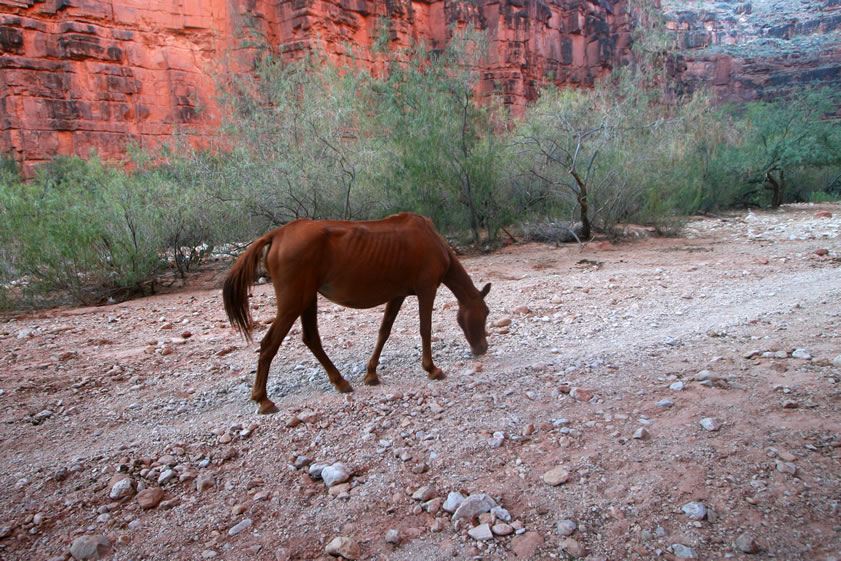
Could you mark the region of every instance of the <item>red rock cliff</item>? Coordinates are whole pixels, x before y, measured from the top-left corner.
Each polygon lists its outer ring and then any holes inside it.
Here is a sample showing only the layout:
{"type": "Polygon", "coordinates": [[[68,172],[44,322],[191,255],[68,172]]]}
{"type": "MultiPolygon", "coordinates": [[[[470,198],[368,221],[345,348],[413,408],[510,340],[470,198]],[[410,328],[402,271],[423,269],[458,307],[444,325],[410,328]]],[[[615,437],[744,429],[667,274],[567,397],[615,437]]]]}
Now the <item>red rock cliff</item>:
{"type": "Polygon", "coordinates": [[[200,133],[217,122],[211,67],[248,32],[255,32],[275,46],[303,49],[316,40],[334,60],[349,55],[347,44],[363,50],[373,42],[384,20],[388,25],[392,48],[407,46],[414,40],[427,40],[434,48],[446,44],[452,27],[470,24],[489,32],[490,48],[482,69],[483,87],[501,86],[508,104],[521,105],[535,96],[537,85],[550,80],[560,83],[590,85],[628,55],[630,25],[624,0],[285,0],[272,2],[259,0],[0,0],[0,149],[24,162],[28,173],[33,165],[59,154],[87,156],[92,148],[108,159],[122,156],[129,139],[148,146],[170,137],[179,126],[188,124],[200,133]]]}

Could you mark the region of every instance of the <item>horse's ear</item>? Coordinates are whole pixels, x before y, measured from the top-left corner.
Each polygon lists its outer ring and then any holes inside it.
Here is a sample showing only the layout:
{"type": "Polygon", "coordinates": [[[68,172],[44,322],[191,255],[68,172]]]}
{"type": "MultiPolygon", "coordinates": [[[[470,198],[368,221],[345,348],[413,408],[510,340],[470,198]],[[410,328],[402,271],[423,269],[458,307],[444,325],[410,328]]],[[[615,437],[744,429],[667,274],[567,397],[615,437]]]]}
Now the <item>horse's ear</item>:
{"type": "Polygon", "coordinates": [[[484,299],[487,295],[489,292],[491,287],[491,283],[487,283],[480,292],[481,297],[484,299]]]}

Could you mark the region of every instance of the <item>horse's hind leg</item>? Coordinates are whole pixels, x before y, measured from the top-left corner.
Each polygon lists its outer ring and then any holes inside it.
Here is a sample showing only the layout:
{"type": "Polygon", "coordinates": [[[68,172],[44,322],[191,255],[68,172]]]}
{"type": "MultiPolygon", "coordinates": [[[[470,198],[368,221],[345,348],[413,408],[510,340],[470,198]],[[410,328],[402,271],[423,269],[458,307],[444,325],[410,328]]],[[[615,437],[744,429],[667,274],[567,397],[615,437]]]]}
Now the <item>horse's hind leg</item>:
{"type": "Polygon", "coordinates": [[[270,414],[279,411],[274,403],[268,399],[266,387],[270,365],[281,344],[297,317],[289,314],[282,315],[279,313],[261,342],[256,376],[251,395],[251,399],[259,404],[258,414],[270,414]]]}
{"type": "Polygon", "coordinates": [[[352,387],[348,381],[342,377],[338,370],[326,354],[322,346],[317,324],[317,297],[314,297],[311,302],[305,309],[301,315],[302,333],[303,342],[307,345],[315,357],[317,358],[324,368],[330,381],[338,391],[345,393],[352,391],[352,387]]]}
{"type": "Polygon", "coordinates": [[[373,385],[380,384],[376,371],[381,353],[385,343],[389,337],[393,324],[405,298],[400,296],[388,302],[387,304],[379,331],[377,345],[367,365],[366,371],[366,375],[363,380],[364,384],[373,385]]]}

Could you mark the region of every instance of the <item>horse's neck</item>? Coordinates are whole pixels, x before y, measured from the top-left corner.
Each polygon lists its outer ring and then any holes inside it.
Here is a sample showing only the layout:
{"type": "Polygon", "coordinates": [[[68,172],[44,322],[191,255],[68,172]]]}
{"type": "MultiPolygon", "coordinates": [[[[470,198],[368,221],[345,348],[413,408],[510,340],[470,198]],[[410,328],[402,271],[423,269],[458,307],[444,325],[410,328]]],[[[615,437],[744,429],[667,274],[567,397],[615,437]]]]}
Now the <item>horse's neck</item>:
{"type": "Polygon", "coordinates": [[[464,303],[473,300],[481,298],[479,291],[477,290],[468,274],[455,255],[451,252],[450,268],[442,281],[451,291],[460,303],[464,303]]]}

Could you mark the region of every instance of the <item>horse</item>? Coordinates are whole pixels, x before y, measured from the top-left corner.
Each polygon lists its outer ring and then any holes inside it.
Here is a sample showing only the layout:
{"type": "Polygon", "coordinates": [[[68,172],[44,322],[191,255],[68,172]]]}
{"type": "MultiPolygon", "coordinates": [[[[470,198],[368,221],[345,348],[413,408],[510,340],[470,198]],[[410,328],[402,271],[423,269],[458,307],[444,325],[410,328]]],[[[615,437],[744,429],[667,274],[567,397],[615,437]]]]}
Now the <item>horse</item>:
{"type": "Polygon", "coordinates": [[[375,349],[367,365],[363,382],[368,385],[378,385],[377,369],[382,349],[390,334],[393,323],[406,297],[412,295],[418,298],[423,368],[432,380],[444,379],[444,374],[433,362],[431,348],[431,316],[437,288],[444,283],[459,301],[457,320],[475,356],[483,355],[488,349],[485,326],[489,310],[484,301],[491,287],[490,283],[478,290],[451,248],[427,217],[405,212],[379,220],[354,221],[297,219],[256,239],[238,259],[224,281],[223,290],[224,309],[232,326],[250,342],[253,324],[249,304],[249,288],[256,281],[257,267],[261,260],[272,281],[276,297],[277,315],[260,343],[258,365],[250,398],[259,404],[258,414],[276,413],[277,408],[267,395],[266,385],[271,362],[296,319],[300,316],[303,341],[324,368],[331,383],[340,392],[352,392],[351,384],[340,374],[323,349],[317,326],[317,294],[344,307],[366,309],[386,303],[375,349]]]}

